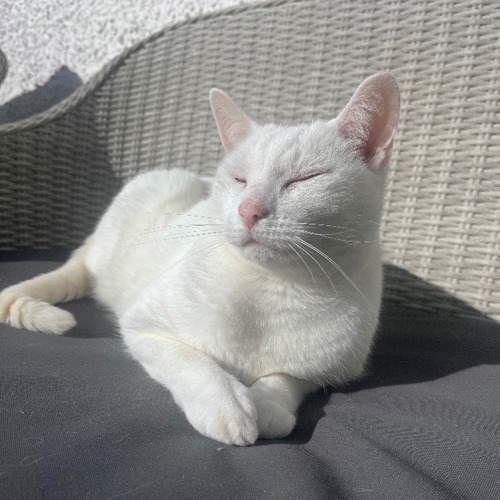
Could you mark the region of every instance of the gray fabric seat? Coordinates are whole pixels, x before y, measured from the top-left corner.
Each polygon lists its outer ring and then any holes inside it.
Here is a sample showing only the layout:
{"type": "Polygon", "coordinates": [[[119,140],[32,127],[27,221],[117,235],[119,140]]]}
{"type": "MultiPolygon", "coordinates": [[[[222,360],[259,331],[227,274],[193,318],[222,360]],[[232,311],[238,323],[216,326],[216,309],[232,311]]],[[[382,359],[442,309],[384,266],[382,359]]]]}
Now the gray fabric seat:
{"type": "Polygon", "coordinates": [[[56,337],[0,326],[0,497],[5,498],[376,498],[461,498],[496,499],[500,497],[500,356],[499,145],[500,10],[495,1],[373,1],[280,0],[230,9],[170,27],[125,52],[59,105],[27,119],[0,127],[0,288],[56,267],[90,232],[114,193],[135,173],[152,168],[181,167],[205,174],[212,173],[222,152],[208,104],[208,91],[213,85],[227,90],[255,119],[289,122],[334,117],[366,75],[389,70],[399,81],[402,93],[401,121],[395,145],[382,227],[386,274],[382,316],[370,371],[361,382],[310,397],[302,406],[296,431],[284,441],[260,441],[252,448],[228,447],[197,434],[189,425],[167,391],[157,384],[125,353],[110,316],[89,299],[66,304],[80,323],[68,336],[56,337]]]}
{"type": "MultiPolygon", "coordinates": [[[[203,437],[192,428],[165,389],[151,379],[125,352],[108,315],[88,298],[63,306],[75,314],[79,325],[64,338],[23,331],[0,325],[0,374],[1,406],[0,489],[3,498],[15,499],[34,498],[132,498],[297,499],[368,498],[387,499],[416,498],[460,498],[495,499],[499,497],[500,443],[500,325],[475,318],[445,319],[436,314],[420,312],[385,302],[376,347],[367,377],[355,384],[311,396],[300,408],[298,424],[292,435],[284,440],[258,440],[253,448],[231,447],[203,437]]],[[[0,263],[0,287],[56,267],[55,260],[39,261],[18,255],[18,259],[0,263]]]]}

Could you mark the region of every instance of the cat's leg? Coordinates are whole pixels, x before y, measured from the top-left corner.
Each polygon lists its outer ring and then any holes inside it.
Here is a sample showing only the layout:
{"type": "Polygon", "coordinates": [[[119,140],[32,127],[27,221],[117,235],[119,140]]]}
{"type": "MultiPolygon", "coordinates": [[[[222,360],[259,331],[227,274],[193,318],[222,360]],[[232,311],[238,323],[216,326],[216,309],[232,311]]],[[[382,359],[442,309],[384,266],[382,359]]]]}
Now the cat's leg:
{"type": "Polygon", "coordinates": [[[0,294],[0,321],[7,323],[15,327],[55,334],[62,334],[77,324],[73,315],[67,311],[52,305],[60,302],[64,302],[83,297],[89,293],[91,280],[89,273],[84,263],[85,256],[90,244],[90,238],[83,246],[76,250],[64,265],[53,271],[11,286],[3,290],[0,294]]]}
{"type": "Polygon", "coordinates": [[[318,389],[320,385],[283,374],[272,374],[256,380],[249,389],[251,397],[257,410],[257,420],[259,436],[266,439],[281,438],[288,436],[294,428],[296,423],[296,413],[305,395],[318,389]]]}
{"type": "Polygon", "coordinates": [[[181,407],[190,423],[203,435],[228,444],[241,445],[249,445],[254,443],[258,436],[255,407],[250,397],[248,388],[221,368],[213,359],[202,352],[175,339],[160,335],[124,330],[122,334],[129,351],[146,370],[151,377],[170,390],[177,404],[181,407]]]}

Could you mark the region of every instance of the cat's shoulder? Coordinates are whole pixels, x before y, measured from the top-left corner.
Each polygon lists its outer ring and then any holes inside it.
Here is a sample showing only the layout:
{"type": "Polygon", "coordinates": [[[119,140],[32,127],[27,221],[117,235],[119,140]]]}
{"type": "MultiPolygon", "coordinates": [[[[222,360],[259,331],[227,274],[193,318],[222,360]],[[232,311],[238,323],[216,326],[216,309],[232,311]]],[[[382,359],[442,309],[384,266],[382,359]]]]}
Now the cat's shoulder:
{"type": "Polygon", "coordinates": [[[154,170],[141,173],[132,178],[126,183],[122,189],[122,193],[132,193],[138,191],[148,190],[158,188],[169,188],[174,189],[192,184],[198,184],[204,181],[196,174],[187,170],[174,168],[176,169],[172,169],[154,170]]]}
{"type": "Polygon", "coordinates": [[[210,190],[210,183],[205,179],[194,173],[187,170],[179,169],[170,169],[166,170],[155,170],[142,173],[134,177],[126,183],[116,197],[114,205],[120,206],[139,203],[142,206],[148,205],[149,209],[155,206],[159,203],[179,198],[190,201],[188,205],[205,198],[210,190]]]}

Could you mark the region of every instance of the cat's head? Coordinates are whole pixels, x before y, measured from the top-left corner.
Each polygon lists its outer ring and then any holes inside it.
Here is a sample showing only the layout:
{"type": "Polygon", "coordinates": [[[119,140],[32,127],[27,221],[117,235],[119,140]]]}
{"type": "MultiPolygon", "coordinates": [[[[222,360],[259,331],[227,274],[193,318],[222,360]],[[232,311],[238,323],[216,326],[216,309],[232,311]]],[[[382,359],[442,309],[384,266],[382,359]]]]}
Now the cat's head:
{"type": "Polygon", "coordinates": [[[328,254],[378,239],[377,233],[382,207],[385,177],[399,114],[399,91],[395,80],[390,74],[378,74],[364,80],[339,116],[329,121],[320,121],[293,126],[270,124],[258,124],[249,118],[228,95],[217,89],[210,91],[210,101],[220,135],[226,154],[216,173],[212,196],[216,199],[225,238],[246,258],[265,266],[285,265],[306,257],[308,252],[314,257],[319,255],[311,246],[328,254]]]}

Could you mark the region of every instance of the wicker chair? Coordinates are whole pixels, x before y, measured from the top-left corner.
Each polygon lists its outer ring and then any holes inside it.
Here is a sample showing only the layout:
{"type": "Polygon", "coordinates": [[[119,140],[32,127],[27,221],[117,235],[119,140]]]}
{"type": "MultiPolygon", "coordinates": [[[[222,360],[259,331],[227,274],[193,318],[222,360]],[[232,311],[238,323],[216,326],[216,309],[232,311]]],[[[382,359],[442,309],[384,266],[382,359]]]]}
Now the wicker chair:
{"type": "Polygon", "coordinates": [[[57,250],[75,248],[90,231],[121,184],[140,171],[177,166],[205,174],[212,173],[223,153],[207,100],[210,87],[226,89],[256,120],[288,123],[335,117],[362,79],[378,71],[390,71],[400,83],[402,106],[400,123],[392,157],[382,229],[386,271],[380,338],[368,379],[340,392],[313,397],[304,407],[298,429],[289,439],[251,450],[223,448],[192,431],[164,390],[151,382],[121,351],[105,317],[90,300],[68,305],[81,324],[70,338],[56,338],[0,327],[0,374],[14,385],[7,406],[11,412],[9,446],[0,451],[0,482],[5,479],[10,497],[99,498],[124,493],[137,498],[448,498],[500,498],[499,459],[500,306],[500,35],[500,11],[497,0],[372,0],[278,0],[221,11],[167,28],[124,52],[61,104],[41,114],[0,127],[0,242],[1,256],[0,287],[56,266],[57,250]],[[66,391],[78,404],[80,430],[87,442],[69,434],[68,413],[60,417],[58,389],[66,391]],[[38,407],[43,415],[33,424],[16,412],[12,399],[18,397],[33,414],[38,407]],[[477,377],[439,386],[440,381],[460,376],[474,368],[477,377]],[[9,359],[21,359],[25,374],[12,368],[9,359]],[[94,414],[103,419],[103,431],[91,423],[94,414]],[[72,380],[50,379],[53,369],[72,380]],[[42,394],[49,403],[45,410],[37,398],[42,394]],[[105,417],[102,404],[118,423],[105,417]],[[38,393],[34,396],[21,391],[21,386],[38,393]],[[391,389],[403,386],[397,396],[391,389]]]}

